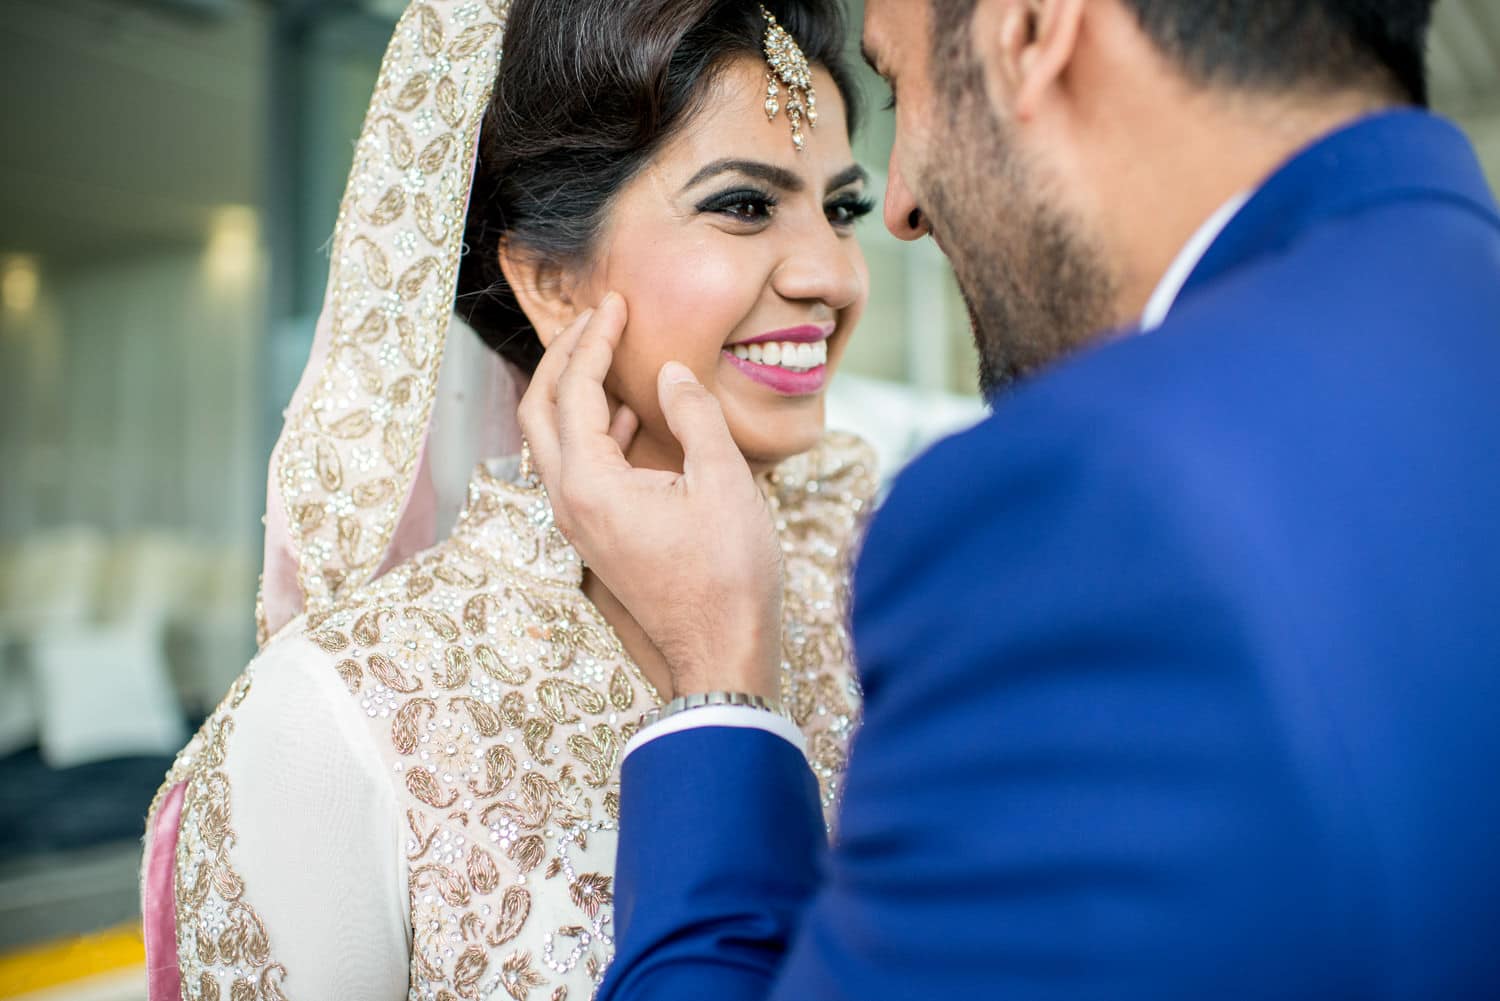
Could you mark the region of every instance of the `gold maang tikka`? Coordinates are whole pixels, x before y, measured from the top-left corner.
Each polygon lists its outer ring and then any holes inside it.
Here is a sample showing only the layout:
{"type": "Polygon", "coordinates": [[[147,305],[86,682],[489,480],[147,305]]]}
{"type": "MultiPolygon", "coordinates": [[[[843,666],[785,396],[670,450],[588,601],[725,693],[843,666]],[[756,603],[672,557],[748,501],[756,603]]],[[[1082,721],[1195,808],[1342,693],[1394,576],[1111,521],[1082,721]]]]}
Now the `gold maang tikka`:
{"type": "Polygon", "coordinates": [[[769,64],[767,75],[767,95],[764,107],[769,121],[774,121],[781,108],[779,98],[783,85],[787,92],[785,109],[790,122],[794,147],[800,152],[806,146],[801,124],[805,120],[810,128],[816,128],[818,116],[811,68],[805,55],[796,41],[777,21],[773,14],[762,5],[759,9],[767,23],[764,45],[765,56],[769,64]]]}

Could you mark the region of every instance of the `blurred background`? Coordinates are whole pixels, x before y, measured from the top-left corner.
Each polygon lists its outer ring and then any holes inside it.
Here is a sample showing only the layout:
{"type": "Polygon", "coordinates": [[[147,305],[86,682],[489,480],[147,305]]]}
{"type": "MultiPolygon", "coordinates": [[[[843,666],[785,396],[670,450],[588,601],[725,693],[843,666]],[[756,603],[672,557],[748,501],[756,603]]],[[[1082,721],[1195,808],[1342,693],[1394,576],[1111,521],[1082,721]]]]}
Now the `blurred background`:
{"type": "MultiPolygon", "coordinates": [[[[268,453],[306,354],[323,291],[328,241],[362,115],[400,0],[0,0],[0,591],[0,997],[142,999],[136,870],[145,809],[173,755],[253,652],[252,611],[268,453]]],[[[890,473],[932,437],[980,416],[966,314],[935,247],[899,244],[873,219],[862,231],[873,274],[871,307],[831,402],[831,419],[873,438],[890,473]]],[[[1431,54],[1436,105],[1465,126],[1500,179],[1500,2],[1441,0],[1431,54]]],[[[891,140],[883,85],[866,75],[870,119],[857,147],[860,159],[882,176],[891,140]]]]}

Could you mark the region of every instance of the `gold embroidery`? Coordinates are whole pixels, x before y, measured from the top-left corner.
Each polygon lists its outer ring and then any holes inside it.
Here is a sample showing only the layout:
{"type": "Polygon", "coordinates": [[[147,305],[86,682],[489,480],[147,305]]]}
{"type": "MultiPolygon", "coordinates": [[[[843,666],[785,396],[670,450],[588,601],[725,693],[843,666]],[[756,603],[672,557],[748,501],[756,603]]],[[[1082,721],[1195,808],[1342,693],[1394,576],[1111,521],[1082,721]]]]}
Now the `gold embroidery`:
{"type": "MultiPolygon", "coordinates": [[[[501,481],[481,469],[452,539],[353,593],[309,634],[338,648],[329,661],[392,752],[397,792],[405,801],[413,941],[412,996],[432,999],[588,997],[613,955],[613,858],[619,811],[618,764],[640,708],[660,700],[581,589],[583,571],[575,553],[553,528],[545,497],[536,486],[501,481]]],[[[809,738],[809,756],[831,818],[858,704],[845,630],[847,549],[875,486],[866,447],[856,439],[830,434],[815,452],[786,463],[763,482],[784,542],[787,574],[784,694],[809,738]]]]}
{"type": "Polygon", "coordinates": [[[271,936],[247,896],[247,887],[231,862],[229,852],[234,842],[230,781],[222,767],[234,728],[233,714],[250,693],[253,667],[241,675],[213,714],[175,760],[148,812],[147,831],[153,831],[158,810],[168,791],[185,782],[174,863],[174,887],[178,962],[185,1001],[213,1001],[227,995],[233,1001],[288,1001],[281,987],[288,971],[273,959],[271,936]]]}
{"type": "MultiPolygon", "coordinates": [[[[553,528],[545,496],[535,486],[505,482],[481,470],[451,540],[391,571],[300,626],[391,759],[384,767],[403,813],[411,927],[410,998],[453,1001],[590,997],[613,954],[613,866],[619,814],[619,763],[640,709],[660,700],[582,590],[582,564],[553,528]]],[[[857,440],[829,434],[818,450],[783,465],[763,483],[783,541],[787,573],[783,693],[809,739],[809,757],[830,819],[859,705],[845,629],[847,551],[874,486],[867,451],[857,440]]],[[[252,673],[248,670],[169,773],[167,787],[187,780],[177,865],[178,892],[188,903],[179,926],[179,956],[187,997],[276,1001],[297,984],[274,959],[275,929],[265,928],[226,852],[233,840],[230,789],[222,765],[252,673]]]]}
{"type": "MultiPolygon", "coordinates": [[[[319,335],[329,346],[323,366],[289,414],[276,459],[275,490],[298,531],[293,541],[299,582],[307,611],[326,611],[349,590],[371,579],[386,555],[417,461],[422,438],[411,430],[428,426],[456,283],[463,217],[472,183],[473,151],[497,74],[509,0],[484,3],[412,4],[399,21],[382,64],[336,224],[332,265],[319,335]]],[[[426,581],[414,580],[410,600],[421,598],[426,581]]]]}

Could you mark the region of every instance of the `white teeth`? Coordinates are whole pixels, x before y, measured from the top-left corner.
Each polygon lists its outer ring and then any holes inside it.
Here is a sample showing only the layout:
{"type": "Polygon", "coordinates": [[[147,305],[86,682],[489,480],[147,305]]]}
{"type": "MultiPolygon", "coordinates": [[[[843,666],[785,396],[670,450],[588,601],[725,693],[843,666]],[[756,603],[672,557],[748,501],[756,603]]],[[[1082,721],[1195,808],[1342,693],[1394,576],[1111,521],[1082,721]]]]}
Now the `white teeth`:
{"type": "Polygon", "coordinates": [[[731,350],[735,357],[756,364],[775,366],[797,371],[804,371],[828,364],[828,344],[826,340],[813,343],[797,342],[770,342],[733,346],[731,350]]]}

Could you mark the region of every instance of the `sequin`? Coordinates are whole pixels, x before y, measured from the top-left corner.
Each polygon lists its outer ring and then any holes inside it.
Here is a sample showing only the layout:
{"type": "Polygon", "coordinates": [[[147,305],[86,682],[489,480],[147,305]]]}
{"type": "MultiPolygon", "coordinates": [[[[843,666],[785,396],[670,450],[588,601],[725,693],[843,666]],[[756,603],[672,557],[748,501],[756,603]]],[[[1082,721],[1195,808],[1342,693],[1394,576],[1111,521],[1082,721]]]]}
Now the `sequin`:
{"type": "MultiPolygon", "coordinates": [[[[348,703],[328,707],[365,721],[382,752],[403,825],[413,949],[410,970],[412,998],[590,996],[613,955],[613,864],[618,827],[620,758],[640,710],[660,699],[583,591],[583,564],[555,527],[541,487],[480,468],[451,538],[358,589],[328,611],[295,622],[320,668],[334,672],[348,703]]],[[[875,484],[868,447],[850,436],[830,434],[814,451],[786,462],[760,482],[781,531],[786,564],[782,696],[807,737],[809,757],[831,825],[860,704],[845,623],[848,555],[875,484]]],[[[250,954],[276,990],[295,996],[297,970],[283,971],[271,958],[277,935],[254,914],[254,889],[237,881],[223,832],[232,829],[232,803],[221,763],[233,750],[234,711],[248,692],[254,665],[175,766],[169,782],[188,780],[179,885],[209,888],[192,899],[182,932],[183,970],[228,978],[227,952],[203,953],[200,942],[241,941],[255,945],[254,953],[232,953],[239,970],[250,954]]]]}
{"type": "MultiPolygon", "coordinates": [[[[413,999],[589,997],[613,954],[613,866],[619,811],[619,760],[640,710],[660,700],[581,589],[583,562],[553,526],[551,510],[540,488],[480,470],[451,539],[371,581],[384,561],[420,452],[449,324],[473,151],[500,57],[508,0],[413,3],[401,20],[382,66],[335,229],[325,317],[334,325],[329,352],[289,415],[273,471],[278,496],[289,518],[306,614],[283,631],[308,637],[309,669],[333,671],[341,703],[326,707],[373,733],[401,816],[412,943],[408,997],[413,999]]],[[[845,626],[847,556],[875,484],[868,450],[853,437],[830,435],[812,452],[784,464],[762,482],[783,538],[787,580],[783,696],[807,734],[810,757],[830,819],[859,705],[845,626]]],[[[174,765],[165,788],[188,782],[178,843],[179,953],[186,998],[295,999],[298,974],[275,961],[278,931],[260,920],[254,885],[246,885],[232,864],[233,800],[222,762],[234,751],[234,717],[250,689],[253,665],[174,765]]]]}

